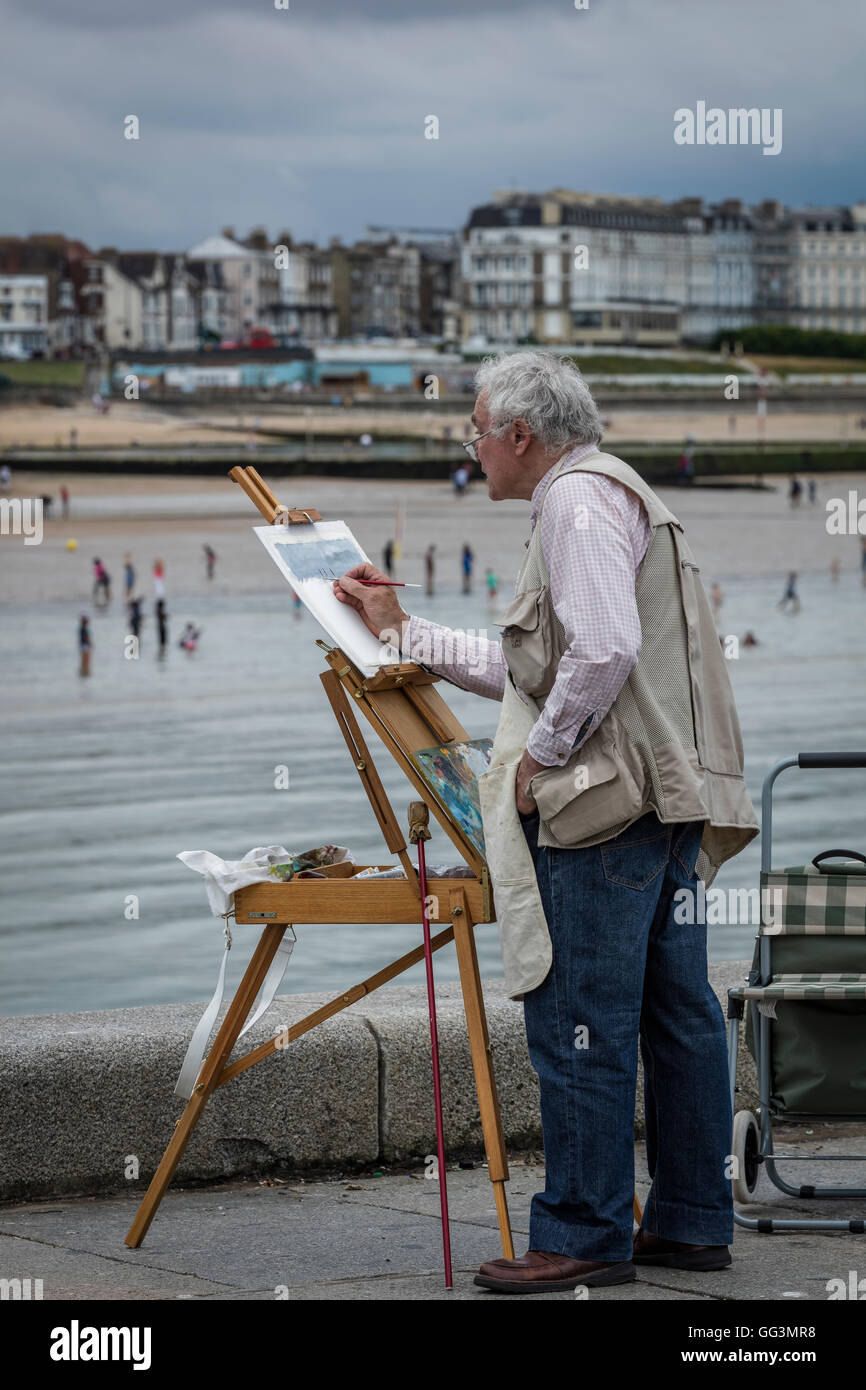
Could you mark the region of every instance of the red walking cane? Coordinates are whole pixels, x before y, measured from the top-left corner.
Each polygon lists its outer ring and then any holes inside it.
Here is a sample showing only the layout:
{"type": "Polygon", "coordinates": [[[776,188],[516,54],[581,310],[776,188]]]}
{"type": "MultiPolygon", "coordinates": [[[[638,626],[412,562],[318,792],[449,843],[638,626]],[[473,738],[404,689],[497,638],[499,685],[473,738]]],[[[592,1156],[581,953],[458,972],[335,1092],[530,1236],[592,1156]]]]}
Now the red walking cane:
{"type": "Polygon", "coordinates": [[[409,808],[410,842],[418,846],[419,884],[421,897],[423,934],[432,1057],[438,1174],[446,1289],[452,1289],[452,1273],[449,1217],[448,1210],[438,1042],[429,914],[424,841],[431,837],[428,829],[429,811],[425,802],[412,802],[409,808]]]}

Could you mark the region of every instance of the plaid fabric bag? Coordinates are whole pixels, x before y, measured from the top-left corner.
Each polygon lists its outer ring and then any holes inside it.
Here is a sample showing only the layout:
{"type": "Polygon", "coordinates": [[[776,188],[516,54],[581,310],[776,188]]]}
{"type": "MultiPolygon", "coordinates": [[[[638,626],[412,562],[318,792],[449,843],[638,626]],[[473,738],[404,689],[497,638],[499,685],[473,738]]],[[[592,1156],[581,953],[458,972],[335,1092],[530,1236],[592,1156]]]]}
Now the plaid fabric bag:
{"type": "Polygon", "coordinates": [[[822,872],[815,863],[761,873],[762,935],[769,937],[771,968],[769,983],[761,984],[759,936],[747,985],[736,988],[735,995],[751,1003],[746,1019],[746,1045],[755,1057],[755,1010],[770,1019],[771,1105],[774,1114],[795,1118],[847,1118],[866,1116],[866,863],[837,859],[832,872],[822,872]]]}

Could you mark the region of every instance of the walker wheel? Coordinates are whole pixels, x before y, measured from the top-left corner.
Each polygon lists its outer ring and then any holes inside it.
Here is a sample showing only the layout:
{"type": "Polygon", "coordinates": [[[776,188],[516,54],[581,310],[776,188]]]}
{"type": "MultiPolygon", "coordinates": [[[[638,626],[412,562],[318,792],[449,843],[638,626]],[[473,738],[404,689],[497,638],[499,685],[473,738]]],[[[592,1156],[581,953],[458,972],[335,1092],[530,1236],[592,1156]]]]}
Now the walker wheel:
{"type": "Polygon", "coordinates": [[[759,1159],[760,1145],[758,1124],[753,1113],[742,1109],[735,1114],[733,1124],[732,1147],[732,1155],[735,1161],[735,1172],[732,1178],[732,1191],[734,1202],[747,1203],[751,1201],[757,1186],[760,1167],[759,1159]]]}

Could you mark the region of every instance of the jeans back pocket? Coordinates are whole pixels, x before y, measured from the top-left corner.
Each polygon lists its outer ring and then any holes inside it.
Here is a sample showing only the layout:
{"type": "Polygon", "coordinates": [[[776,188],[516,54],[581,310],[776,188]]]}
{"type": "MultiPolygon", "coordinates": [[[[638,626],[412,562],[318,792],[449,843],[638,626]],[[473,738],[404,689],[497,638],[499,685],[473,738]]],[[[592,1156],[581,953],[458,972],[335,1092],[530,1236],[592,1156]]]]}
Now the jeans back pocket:
{"type": "Polygon", "coordinates": [[[646,888],[668,864],[671,850],[671,827],[660,823],[654,812],[641,817],[612,840],[604,842],[599,846],[604,874],[607,881],[638,890],[646,888]]]}

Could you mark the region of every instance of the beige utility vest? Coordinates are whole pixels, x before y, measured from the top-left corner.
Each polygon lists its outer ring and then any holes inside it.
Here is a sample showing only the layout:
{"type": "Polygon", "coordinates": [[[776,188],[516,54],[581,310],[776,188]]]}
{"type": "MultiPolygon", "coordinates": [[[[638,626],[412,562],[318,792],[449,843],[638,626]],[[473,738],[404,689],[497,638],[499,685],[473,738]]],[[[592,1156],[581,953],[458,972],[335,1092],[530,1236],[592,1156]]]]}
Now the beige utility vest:
{"type": "Polygon", "coordinates": [[[549,577],[541,549],[541,514],[549,488],[568,472],[600,473],[630,488],[645,506],[652,534],[634,588],[642,632],[638,660],[601,724],[562,766],[541,770],[529,783],[540,814],[538,845],[559,848],[583,848],[613,838],[652,807],[661,822],[706,821],[695,871],[708,888],[720,867],[758,834],[759,825],[744,783],[742,738],[733,695],[710,606],[680,522],[635,471],[619,458],[599,451],[570,466],[567,453],[544,493],[511,605],[497,622],[504,627],[502,645],[508,672],[490,768],[478,781],[488,865],[495,892],[507,993],[516,1000],[542,983],[552,962],[552,947],[532,862],[515,805],[515,774],[531,730],[554,683],[567,640],[550,598],[549,577]]]}

